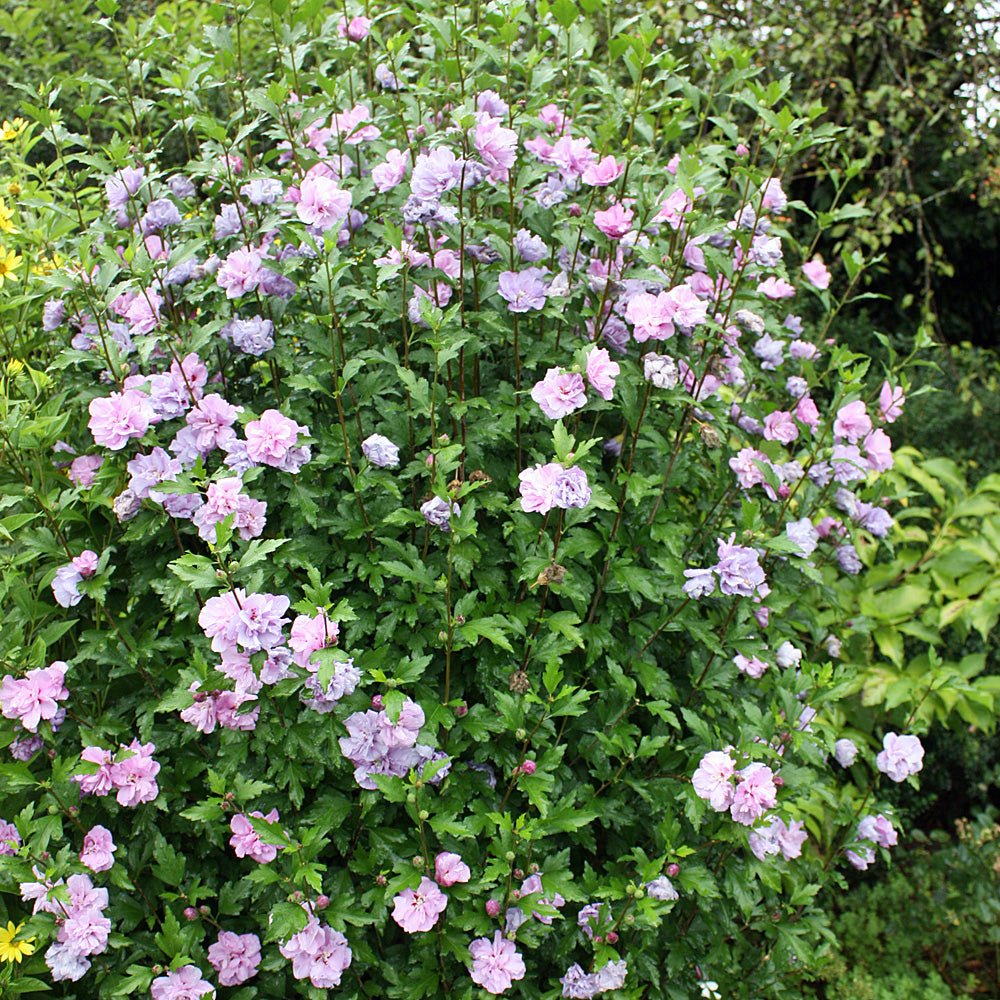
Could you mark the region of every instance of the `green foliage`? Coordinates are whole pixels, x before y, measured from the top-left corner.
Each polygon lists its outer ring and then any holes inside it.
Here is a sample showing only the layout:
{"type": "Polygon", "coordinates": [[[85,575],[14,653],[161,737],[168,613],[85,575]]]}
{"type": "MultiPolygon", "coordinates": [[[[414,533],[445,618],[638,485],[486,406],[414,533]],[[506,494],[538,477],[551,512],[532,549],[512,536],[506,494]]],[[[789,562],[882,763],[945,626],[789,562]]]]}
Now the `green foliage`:
{"type": "Polygon", "coordinates": [[[891,558],[879,558],[845,603],[861,616],[847,656],[862,656],[865,666],[848,690],[860,692],[863,705],[901,710],[911,717],[991,731],[995,727],[1000,677],[987,671],[987,648],[1000,613],[1000,476],[991,474],[970,487],[960,466],[947,458],[927,458],[911,448],[896,451],[894,468],[887,476],[888,489],[906,505],[898,514],[891,558]]]}
{"type": "Polygon", "coordinates": [[[349,940],[353,965],[337,988],[343,997],[483,996],[469,977],[471,940],[509,933],[530,968],[519,995],[551,1000],[572,961],[595,971],[622,957],[629,965],[622,997],[692,998],[708,976],[730,996],[800,997],[831,937],[826,899],[845,884],[841,861],[864,809],[893,811],[872,758],[885,728],[924,731],[935,719],[991,727],[996,693],[978,652],[954,656],[951,640],[988,642],[995,619],[995,479],[968,486],[958,465],[903,452],[888,478],[863,467],[852,486],[869,498],[905,503],[901,532],[882,546],[860,525],[850,529],[870,572],[845,581],[833,535],[809,559],[787,523],[831,516],[831,426],[839,406],[860,400],[876,422],[880,382],[905,380],[914,355],[880,358],[826,341],[838,316],[852,317],[876,257],[863,255],[856,161],[843,167],[814,227],[836,242],[831,290],[804,284],[799,268],[817,246],[792,221],[806,206],[765,207],[773,183],[795,165],[831,154],[844,133],[785,71],[772,75],[741,45],[718,36],[682,60],[653,19],[597,0],[443,6],[428,0],[379,9],[372,36],[355,43],[338,30],[341,13],[315,0],[141,5],[102,0],[95,5],[4,5],[2,70],[52,41],[15,90],[24,119],[0,145],[12,264],[1,287],[0,664],[12,682],[57,659],[69,662],[67,717],[27,750],[15,710],[0,727],[0,816],[15,823],[19,841],[0,855],[0,920],[24,921],[39,951],[0,982],[3,993],[49,978],[44,952],[64,926],[22,899],[20,883],[79,875],[82,833],[99,821],[112,828],[120,851],[105,875],[113,934],[85,980],[55,983],[54,995],[86,999],[144,994],[170,968],[201,968],[220,928],[258,934],[265,948],[260,974],[235,997],[323,996],[278,950],[313,917],[349,940]],[[698,281],[684,250],[704,252],[703,320],[625,353],[611,399],[595,391],[557,422],[539,409],[529,387],[554,365],[583,379],[595,341],[610,342],[609,316],[625,327],[625,293],[698,281]],[[219,440],[191,455],[177,440],[195,396],[181,358],[205,362],[205,386],[239,406],[229,445],[272,409],[298,421],[302,466],[226,464],[219,440]],[[803,852],[762,853],[750,830],[694,790],[690,776],[710,751],[780,774],[772,815],[808,833],[803,852]],[[323,624],[323,648],[285,664],[247,641],[215,644],[201,616],[231,596],[248,631],[255,620],[241,602],[266,593],[288,599],[288,619],[323,624]],[[378,191],[370,169],[397,149],[407,165],[438,146],[468,162],[442,199],[454,216],[403,225],[406,187],[378,191]],[[82,747],[124,747],[154,743],[159,794],[138,807],[79,791],[82,747]],[[629,168],[614,184],[568,186],[524,140],[557,136],[538,116],[550,102],[573,118],[572,133],[629,168]],[[404,933],[391,915],[398,897],[432,875],[439,851],[460,852],[472,871],[432,933],[404,933]],[[172,376],[182,405],[116,445],[98,437],[93,408],[130,383],[143,395],[172,376]],[[420,753],[370,775],[343,748],[359,718],[379,711],[386,730],[407,718],[419,729],[420,753]],[[348,227],[309,228],[290,193],[322,159],[366,215],[348,227]],[[501,94],[518,153],[508,175],[477,176],[476,94],[501,94]],[[796,283],[814,358],[765,365],[753,348],[760,333],[788,341],[787,306],[759,290],[763,276],[796,283]],[[523,269],[514,236],[522,224],[546,244],[545,304],[519,313],[498,290],[503,271],[523,269]],[[199,502],[238,476],[245,495],[267,507],[259,525],[165,513],[170,500],[199,502]],[[531,512],[520,476],[544,465],[584,472],[589,490],[531,512]],[[217,266],[253,244],[290,295],[257,287],[226,295],[217,266]],[[785,379],[794,370],[824,412],[785,441],[754,429],[796,399],[785,379]],[[142,498],[129,460],[160,446],[186,454],[181,469],[142,498]],[[279,182],[280,199],[251,204],[228,236],[215,222],[251,178],[279,182]],[[150,203],[161,198],[184,211],[168,229],[166,261],[139,235],[150,203]],[[56,574],[85,548],[99,556],[70,607],[54,605],[56,574]],[[205,723],[196,712],[222,692],[261,712],[253,727],[205,723]],[[259,315],[273,324],[274,347],[240,351],[226,324],[259,315]],[[626,198],[641,239],[608,239],[593,213],[626,198]],[[364,102],[379,133],[359,141],[325,123],[364,102]],[[237,815],[276,857],[259,865],[229,843],[237,815]],[[686,367],[688,379],[649,381],[641,355],[651,349],[686,367]],[[718,584],[726,539],[760,568],[718,584]],[[598,941],[575,923],[584,903],[602,903],[612,917],[598,941]],[[399,463],[383,469],[361,447],[376,432],[398,444],[399,463]],[[784,255],[758,265],[755,226],[765,214],[784,255]],[[114,212],[104,185],[138,164],[145,173],[114,212]],[[829,756],[845,732],[861,743],[859,764],[845,772],[829,756]],[[684,226],[654,221],[666,193],[684,196],[684,226]],[[65,467],[72,456],[101,459],[91,482],[65,467]],[[709,592],[689,597],[684,570],[710,572],[709,592]],[[162,307],[150,325],[128,313],[154,294],[162,307]],[[350,663],[362,678],[320,701],[350,663]],[[668,872],[680,898],[646,891],[668,872]],[[744,657],[767,659],[762,677],[739,671],[744,657]],[[398,74],[402,88],[376,87],[376,70],[398,74]],[[66,319],[51,324],[42,303],[59,299],[66,319]],[[543,891],[521,894],[527,874],[541,874],[543,891]],[[182,174],[193,183],[183,196],[167,185],[182,174]],[[776,665],[786,643],[800,662],[776,665]]]}
{"type": "Polygon", "coordinates": [[[1000,946],[1000,830],[995,809],[972,820],[958,820],[955,835],[914,836],[914,845],[899,853],[891,870],[875,883],[859,885],[839,902],[833,928],[837,944],[828,966],[823,970],[824,996],[832,1000],[910,1000],[937,1000],[993,994],[1000,980],[997,957],[1000,946]]]}

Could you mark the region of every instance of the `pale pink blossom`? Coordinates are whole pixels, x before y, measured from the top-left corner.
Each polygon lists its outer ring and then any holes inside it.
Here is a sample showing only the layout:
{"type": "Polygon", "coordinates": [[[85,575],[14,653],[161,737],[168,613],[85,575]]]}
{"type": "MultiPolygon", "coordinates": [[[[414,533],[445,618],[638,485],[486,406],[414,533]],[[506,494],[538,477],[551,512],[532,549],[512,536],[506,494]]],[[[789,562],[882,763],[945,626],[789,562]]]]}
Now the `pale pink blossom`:
{"type": "Polygon", "coordinates": [[[886,380],[881,387],[879,398],[879,412],[882,419],[889,424],[895,422],[902,414],[906,396],[902,388],[898,386],[894,387],[886,380]]]}
{"type": "Polygon", "coordinates": [[[584,184],[596,187],[606,187],[618,179],[624,171],[624,164],[617,162],[613,156],[605,156],[598,162],[589,164],[584,171],[581,179],[584,184]]]}
{"type": "Polygon", "coordinates": [[[826,290],[829,286],[831,278],[831,274],[823,262],[821,257],[817,256],[810,261],[802,265],[802,271],[808,281],[815,287],[821,290],[826,290]]]}
{"type": "Polygon", "coordinates": [[[493,939],[483,938],[475,939],[468,948],[473,961],[470,975],[474,982],[491,994],[500,995],[510,988],[514,981],[523,979],[526,971],[524,963],[513,942],[504,938],[499,931],[495,931],[493,939]]]}
{"type": "Polygon", "coordinates": [[[129,440],[142,437],[154,419],[154,412],[148,396],[144,392],[129,389],[122,393],[113,393],[108,397],[97,397],[89,403],[90,418],[88,426],[97,444],[115,451],[122,449],[129,440]]]}
{"type": "Polygon", "coordinates": [[[620,372],[620,367],[618,363],[611,360],[609,353],[605,348],[594,347],[587,353],[586,366],[586,373],[587,379],[593,389],[606,400],[611,400],[616,379],[620,372]]]}
{"type": "Polygon", "coordinates": [[[704,755],[692,777],[692,786],[699,797],[708,801],[711,807],[718,812],[726,811],[732,803],[735,790],[731,780],[735,772],[735,763],[727,752],[719,751],[710,751],[704,755]]]}
{"type": "Polygon", "coordinates": [[[777,790],[773,780],[773,774],[770,768],[763,764],[753,763],[738,772],[738,783],[730,807],[731,816],[736,822],[749,826],[762,816],[766,810],[775,806],[777,790]]]}
{"type": "Polygon", "coordinates": [[[544,378],[532,388],[531,397],[540,407],[545,415],[551,419],[559,419],[568,415],[586,404],[586,393],[583,379],[581,374],[563,371],[557,368],[550,368],[544,378]]]}
{"type": "Polygon", "coordinates": [[[239,813],[231,817],[230,826],[232,833],[230,844],[238,858],[248,857],[259,863],[264,864],[274,861],[277,856],[279,845],[264,843],[253,827],[248,816],[272,823],[279,823],[279,814],[277,809],[273,809],[266,815],[258,811],[253,811],[248,814],[239,813]]]}
{"type": "Polygon", "coordinates": [[[467,883],[471,877],[471,871],[458,854],[447,852],[440,852],[435,859],[435,878],[440,886],[447,887],[457,883],[467,883]]]}
{"type": "Polygon", "coordinates": [[[837,413],[833,429],[835,438],[839,440],[846,440],[852,444],[856,443],[864,438],[872,429],[872,424],[863,400],[856,400],[841,407],[837,413]]]}
{"type": "Polygon", "coordinates": [[[891,731],[885,735],[883,741],[883,750],[876,756],[876,764],[879,770],[895,782],[902,782],[908,777],[919,772],[923,766],[924,749],[918,737],[911,735],[899,735],[891,731]]]}
{"type": "Polygon", "coordinates": [[[610,239],[619,240],[631,231],[634,214],[632,209],[625,206],[620,203],[616,203],[605,210],[599,210],[594,213],[594,222],[598,229],[610,239]]]}
{"type": "Polygon", "coordinates": [[[393,920],[407,933],[427,932],[433,928],[447,905],[447,898],[433,881],[423,876],[417,889],[407,888],[394,898],[393,920]]]}
{"type": "Polygon", "coordinates": [[[110,831],[100,825],[94,825],[85,836],[81,853],[78,860],[94,872],[101,872],[111,869],[114,863],[114,854],[117,849],[110,831]]]}
{"type": "Polygon", "coordinates": [[[326,230],[340,226],[350,210],[352,199],[350,192],[341,189],[335,180],[319,175],[305,177],[301,184],[299,200],[296,206],[297,215],[302,222],[326,230]]]}

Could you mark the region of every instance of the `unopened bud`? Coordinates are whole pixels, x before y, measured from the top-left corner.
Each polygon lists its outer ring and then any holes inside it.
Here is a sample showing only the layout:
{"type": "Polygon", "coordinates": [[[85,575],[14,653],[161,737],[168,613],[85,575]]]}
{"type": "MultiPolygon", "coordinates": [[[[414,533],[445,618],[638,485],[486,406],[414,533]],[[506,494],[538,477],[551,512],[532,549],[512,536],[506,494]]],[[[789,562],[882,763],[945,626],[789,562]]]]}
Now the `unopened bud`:
{"type": "Polygon", "coordinates": [[[189,906],[184,909],[183,914],[186,920],[192,922],[198,919],[198,911],[193,907],[189,906]]]}
{"type": "Polygon", "coordinates": [[[501,907],[500,902],[495,899],[488,899],[485,904],[485,911],[489,917],[494,918],[499,915],[501,907]]]}
{"type": "Polygon", "coordinates": [[[375,882],[378,886],[383,887],[387,884],[387,880],[385,876],[381,874],[376,876],[375,882]]]}
{"type": "Polygon", "coordinates": [[[680,866],[676,863],[672,863],[667,866],[666,870],[666,874],[671,878],[675,877],[679,874],[680,870],[680,866]]]}
{"type": "Polygon", "coordinates": [[[424,860],[423,856],[418,855],[413,857],[412,863],[415,868],[424,868],[424,860]]]}
{"type": "Polygon", "coordinates": [[[514,863],[516,856],[513,851],[509,851],[505,853],[505,858],[508,863],[514,863]]]}
{"type": "Polygon", "coordinates": [[[577,203],[571,203],[568,207],[568,211],[570,216],[574,218],[579,218],[582,214],[582,210],[581,206],[577,203]]]}
{"type": "Polygon", "coordinates": [[[315,908],[318,910],[324,910],[330,906],[330,897],[325,894],[320,894],[315,901],[315,908]]]}
{"type": "Polygon", "coordinates": [[[776,787],[782,787],[784,784],[784,780],[779,774],[773,777],[773,782],[776,787]]]}
{"type": "Polygon", "coordinates": [[[418,815],[419,819],[423,822],[429,820],[429,812],[425,809],[419,811],[418,815]]]}
{"type": "Polygon", "coordinates": [[[617,943],[619,939],[619,935],[614,931],[610,931],[607,935],[606,939],[609,944],[613,944],[617,943]]]}
{"type": "Polygon", "coordinates": [[[381,711],[384,707],[383,695],[377,694],[371,698],[371,705],[374,710],[381,711]]]}
{"type": "Polygon", "coordinates": [[[203,903],[199,908],[199,913],[204,916],[208,916],[211,914],[211,910],[209,906],[203,903]]]}
{"type": "Polygon", "coordinates": [[[524,874],[523,870],[519,868],[515,868],[512,873],[514,878],[520,880],[524,878],[524,874]]]}
{"type": "Polygon", "coordinates": [[[530,759],[525,761],[521,766],[521,772],[529,776],[535,773],[537,766],[535,761],[530,759]]]}
{"type": "Polygon", "coordinates": [[[461,718],[465,717],[469,712],[468,705],[464,702],[454,707],[454,711],[456,717],[461,718]]]}

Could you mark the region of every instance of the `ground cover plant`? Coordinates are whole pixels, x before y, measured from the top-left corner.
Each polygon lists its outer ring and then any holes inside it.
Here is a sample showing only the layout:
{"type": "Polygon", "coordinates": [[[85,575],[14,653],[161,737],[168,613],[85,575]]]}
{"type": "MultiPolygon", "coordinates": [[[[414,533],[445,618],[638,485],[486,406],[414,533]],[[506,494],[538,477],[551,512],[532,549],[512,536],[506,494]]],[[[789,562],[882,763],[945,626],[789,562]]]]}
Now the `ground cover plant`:
{"type": "MultiPolygon", "coordinates": [[[[845,713],[870,664],[845,652],[868,626],[853,579],[892,556],[895,504],[905,486],[892,470],[891,426],[905,409],[910,356],[878,367],[829,336],[871,262],[854,252],[826,262],[814,254],[818,230],[858,217],[848,205],[812,222],[781,186],[785,166],[836,141],[819,104],[801,108],[739,48],[710,47],[711,90],[698,88],[646,19],[619,20],[596,2],[328,9],[318,2],[213,6],[210,25],[176,63],[157,65],[158,23],[126,21],[113,0],[100,0],[103,30],[129,45],[107,141],[65,127],[57,91],[44,88],[3,122],[0,281],[3,583],[0,874],[0,992],[95,997],[441,996],[630,997],[799,996],[830,934],[819,896],[879,861],[901,836],[884,789],[921,771],[930,683],[863,721],[845,713]],[[718,112],[737,103],[748,127],[718,112]]],[[[986,717],[989,686],[969,702],[986,717]]]]}

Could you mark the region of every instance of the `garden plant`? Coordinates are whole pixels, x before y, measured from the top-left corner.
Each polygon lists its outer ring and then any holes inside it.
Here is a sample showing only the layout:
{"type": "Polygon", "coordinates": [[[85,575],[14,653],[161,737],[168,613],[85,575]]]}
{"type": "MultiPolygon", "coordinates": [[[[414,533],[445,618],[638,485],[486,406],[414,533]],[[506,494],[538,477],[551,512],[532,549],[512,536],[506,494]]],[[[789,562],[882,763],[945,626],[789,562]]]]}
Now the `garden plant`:
{"type": "Polygon", "coordinates": [[[806,157],[835,157],[839,127],[762,75],[750,52],[716,40],[702,51],[697,83],[646,17],[620,17],[603,2],[330,5],[314,0],[199,5],[199,33],[177,42],[171,6],[144,18],[101,0],[95,29],[120,56],[119,86],[94,81],[85,130],[68,126],[57,87],[26,88],[20,108],[0,109],[0,382],[0,594],[0,995],[198,997],[801,997],[833,935],[822,901],[907,838],[885,792],[921,772],[925,729],[951,712],[989,729],[998,688],[965,659],[935,671],[938,626],[991,631],[996,616],[996,514],[986,540],[971,542],[966,519],[995,511],[996,477],[969,488],[942,464],[924,475],[913,451],[895,472],[891,436],[928,337],[877,365],[832,336],[875,260],[855,250],[825,261],[815,251],[823,231],[864,218],[864,207],[837,201],[819,218],[789,196],[782,178],[806,157]],[[919,513],[896,517],[933,472],[951,507],[936,545],[921,556],[919,513]],[[944,608],[926,584],[933,570],[953,575],[944,608]],[[923,642],[924,667],[903,657],[910,640],[923,642]],[[890,659],[888,679],[868,661],[873,647],[890,659]],[[859,690],[876,713],[849,714],[859,690]],[[904,585],[913,607],[887,607],[904,585]]]}

